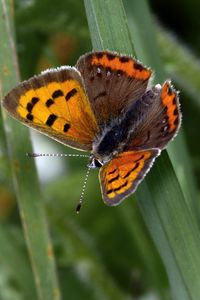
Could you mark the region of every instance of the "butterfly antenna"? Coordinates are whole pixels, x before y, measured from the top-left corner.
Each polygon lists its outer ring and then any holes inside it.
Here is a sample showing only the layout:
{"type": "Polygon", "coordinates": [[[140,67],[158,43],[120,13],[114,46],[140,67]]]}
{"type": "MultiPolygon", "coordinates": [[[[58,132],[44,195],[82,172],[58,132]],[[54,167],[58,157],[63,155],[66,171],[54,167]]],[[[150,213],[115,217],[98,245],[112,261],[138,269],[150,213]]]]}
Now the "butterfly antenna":
{"type": "Polygon", "coordinates": [[[71,154],[55,153],[26,153],[26,156],[31,158],[38,157],[84,157],[88,158],[90,157],[89,155],[77,154],[71,154]]]}
{"type": "Polygon", "coordinates": [[[76,213],[79,214],[82,204],[85,191],[87,182],[89,175],[90,171],[92,167],[89,165],[87,169],[86,176],[85,174],[85,179],[83,185],[80,197],[78,204],[76,208],[76,213]]]}

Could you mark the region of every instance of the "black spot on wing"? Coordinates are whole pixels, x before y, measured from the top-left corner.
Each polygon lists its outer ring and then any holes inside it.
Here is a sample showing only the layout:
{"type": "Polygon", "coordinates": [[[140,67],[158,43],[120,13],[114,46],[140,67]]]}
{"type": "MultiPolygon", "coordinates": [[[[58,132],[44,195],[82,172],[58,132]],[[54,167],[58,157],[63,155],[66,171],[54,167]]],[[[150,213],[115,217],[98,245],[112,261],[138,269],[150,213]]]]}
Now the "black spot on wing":
{"type": "Polygon", "coordinates": [[[39,98],[37,97],[33,97],[31,101],[31,102],[34,106],[39,100],[39,98]]]}
{"type": "Polygon", "coordinates": [[[135,166],[129,171],[126,173],[126,175],[122,178],[126,178],[139,167],[139,162],[137,162],[135,166]]]}
{"type": "Polygon", "coordinates": [[[31,121],[32,121],[34,117],[33,116],[32,114],[28,113],[26,116],[27,119],[31,121]]]}
{"type": "Polygon", "coordinates": [[[164,112],[166,115],[168,108],[166,105],[163,110],[163,114],[164,112]]]}
{"type": "Polygon", "coordinates": [[[140,71],[144,70],[144,68],[140,63],[136,62],[134,62],[134,69],[136,69],[140,71]]]}
{"type": "Polygon", "coordinates": [[[67,101],[77,93],[77,92],[76,88],[74,88],[70,91],[69,91],[65,97],[65,98],[67,101]]]}
{"type": "Polygon", "coordinates": [[[103,97],[107,96],[107,95],[106,91],[102,91],[104,92],[100,92],[98,95],[94,97],[94,101],[98,99],[99,97],[103,97]]]}
{"type": "Polygon", "coordinates": [[[178,108],[176,107],[173,112],[173,113],[175,116],[178,115],[178,108]]]}
{"type": "Polygon", "coordinates": [[[58,117],[54,114],[50,114],[46,122],[46,125],[51,127],[57,118],[58,117]]]}
{"type": "Polygon", "coordinates": [[[177,126],[179,122],[179,117],[177,117],[174,122],[175,123],[173,124],[177,126]]]}
{"type": "Polygon", "coordinates": [[[144,158],[144,154],[142,155],[138,158],[138,159],[134,161],[135,163],[139,161],[144,158]]]}
{"type": "Polygon", "coordinates": [[[54,100],[52,99],[48,99],[46,102],[46,106],[49,107],[53,104],[54,104],[54,100]]]}
{"type": "Polygon", "coordinates": [[[31,112],[33,108],[33,104],[29,102],[28,101],[26,108],[28,112],[31,112]]]}
{"type": "Polygon", "coordinates": [[[108,59],[108,60],[112,61],[111,60],[115,59],[116,55],[115,55],[111,53],[107,53],[106,55],[108,59]]]}
{"type": "Polygon", "coordinates": [[[100,59],[101,58],[103,57],[103,53],[101,52],[97,52],[99,53],[95,53],[95,56],[100,59]]]}
{"type": "Polygon", "coordinates": [[[121,63],[125,63],[130,61],[130,58],[125,56],[121,57],[119,59],[121,63]]]}
{"type": "Polygon", "coordinates": [[[108,175],[114,174],[117,170],[118,169],[114,169],[114,170],[109,172],[108,175]]]}
{"type": "Polygon", "coordinates": [[[117,180],[118,178],[119,180],[119,174],[116,175],[116,176],[109,180],[108,181],[109,184],[117,180]]]}
{"type": "Polygon", "coordinates": [[[66,123],[64,126],[63,131],[66,132],[70,129],[71,125],[70,127],[70,124],[66,123]]]}
{"type": "Polygon", "coordinates": [[[52,95],[52,97],[53,99],[63,96],[63,92],[62,91],[58,89],[59,90],[54,91],[52,95]]]}
{"type": "Polygon", "coordinates": [[[26,106],[27,111],[28,111],[30,114],[32,110],[35,105],[39,100],[39,98],[37,97],[33,97],[31,100],[31,102],[28,102],[26,106]]]}
{"type": "Polygon", "coordinates": [[[173,102],[174,106],[176,103],[176,96],[174,95],[173,102]]]}
{"type": "Polygon", "coordinates": [[[120,186],[116,188],[107,190],[107,194],[109,194],[113,192],[117,192],[118,191],[124,187],[126,187],[128,183],[128,181],[125,181],[124,184],[123,184],[120,186]]]}

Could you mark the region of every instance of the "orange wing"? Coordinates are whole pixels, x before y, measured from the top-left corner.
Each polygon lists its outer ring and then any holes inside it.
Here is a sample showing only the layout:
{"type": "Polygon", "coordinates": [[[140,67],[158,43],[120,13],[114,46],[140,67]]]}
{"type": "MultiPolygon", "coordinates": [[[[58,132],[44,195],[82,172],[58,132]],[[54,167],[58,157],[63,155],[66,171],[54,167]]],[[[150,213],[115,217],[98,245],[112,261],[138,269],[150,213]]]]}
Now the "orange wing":
{"type": "Polygon", "coordinates": [[[147,173],[150,169],[155,159],[160,153],[160,149],[150,149],[152,150],[140,151],[135,152],[131,151],[124,152],[120,154],[104,165],[100,170],[100,179],[101,185],[102,195],[104,202],[110,206],[118,205],[121,201],[135,191],[137,187],[147,173]]]}
{"type": "Polygon", "coordinates": [[[97,120],[97,124],[101,125],[106,123],[113,119],[118,118],[121,113],[132,103],[140,98],[145,93],[152,71],[144,66],[131,56],[124,56],[112,51],[103,51],[99,52],[88,53],[80,57],[77,63],[77,68],[80,72],[83,78],[86,91],[97,120]]]}
{"type": "Polygon", "coordinates": [[[11,115],[28,126],[32,127],[66,145],[82,150],[91,150],[92,146],[92,142],[95,136],[98,132],[98,127],[91,107],[84,90],[82,80],[80,74],[75,68],[66,67],[62,67],[57,69],[51,69],[44,72],[40,75],[23,82],[12,90],[5,98],[3,102],[4,106],[11,115]]]}

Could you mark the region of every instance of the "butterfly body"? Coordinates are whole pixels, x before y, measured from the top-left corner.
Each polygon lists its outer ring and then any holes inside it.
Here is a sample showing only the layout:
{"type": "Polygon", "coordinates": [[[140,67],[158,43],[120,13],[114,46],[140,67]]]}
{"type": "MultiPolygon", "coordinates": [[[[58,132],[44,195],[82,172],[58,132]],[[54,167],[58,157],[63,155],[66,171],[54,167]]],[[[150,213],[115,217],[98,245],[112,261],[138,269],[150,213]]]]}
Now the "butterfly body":
{"type": "Polygon", "coordinates": [[[123,56],[117,53],[109,51],[88,53],[79,59],[75,68],[67,67],[47,70],[40,75],[23,82],[12,90],[3,101],[3,105],[12,116],[27,125],[47,135],[68,146],[84,151],[91,151],[90,166],[100,168],[99,178],[101,183],[102,196],[105,203],[112,206],[118,204],[129,195],[134,192],[151,167],[155,159],[166,146],[176,135],[180,126],[181,118],[178,95],[168,80],[162,85],[157,85],[152,87],[148,85],[152,72],[130,56],[123,56]]]}
{"type": "MultiPolygon", "coordinates": [[[[99,135],[93,143],[93,149],[92,151],[94,158],[98,159],[101,164],[103,164],[111,159],[118,154],[130,149],[130,144],[137,136],[138,132],[142,125],[148,118],[149,112],[152,108],[152,105],[155,99],[161,91],[161,86],[157,85],[153,90],[148,90],[143,96],[138,99],[127,108],[126,111],[122,111],[118,118],[109,122],[109,123],[102,127],[99,135]]],[[[131,148],[131,150],[135,151],[145,149],[149,149],[144,145],[140,144],[138,148],[137,146],[131,148]]],[[[148,134],[150,134],[151,128],[148,128],[147,135],[148,140],[148,134]]]]}

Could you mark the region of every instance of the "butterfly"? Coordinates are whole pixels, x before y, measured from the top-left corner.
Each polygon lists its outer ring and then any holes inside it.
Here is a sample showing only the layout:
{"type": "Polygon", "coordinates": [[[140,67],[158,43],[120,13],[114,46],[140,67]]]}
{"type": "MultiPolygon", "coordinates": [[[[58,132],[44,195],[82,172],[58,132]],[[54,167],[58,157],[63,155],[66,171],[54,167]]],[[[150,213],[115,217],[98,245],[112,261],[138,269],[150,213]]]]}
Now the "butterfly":
{"type": "Polygon", "coordinates": [[[7,94],[3,101],[4,108],[16,119],[67,146],[91,153],[89,165],[91,168],[100,167],[99,176],[103,201],[110,206],[115,206],[135,191],[140,183],[153,165],[155,159],[160,153],[175,136],[180,128],[181,120],[181,114],[178,94],[169,81],[151,87],[149,83],[153,72],[131,56],[123,55],[109,51],[102,51],[88,53],[80,57],[75,67],[64,66],[48,70],[21,83],[7,94]]]}

